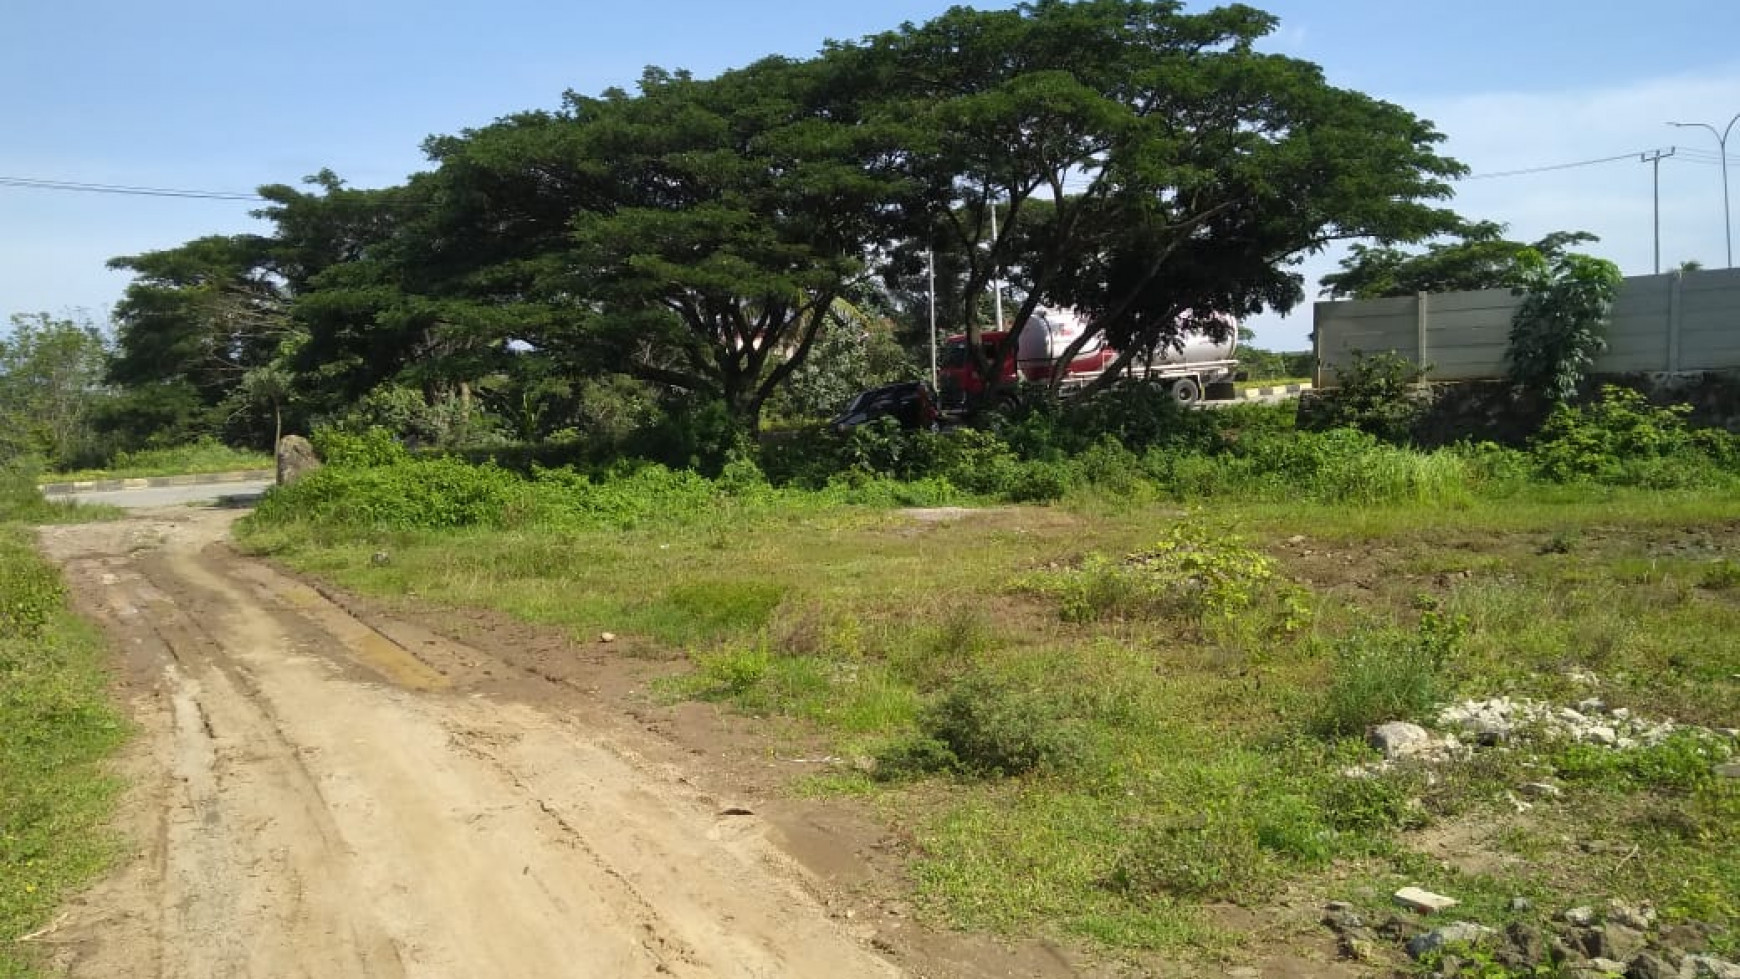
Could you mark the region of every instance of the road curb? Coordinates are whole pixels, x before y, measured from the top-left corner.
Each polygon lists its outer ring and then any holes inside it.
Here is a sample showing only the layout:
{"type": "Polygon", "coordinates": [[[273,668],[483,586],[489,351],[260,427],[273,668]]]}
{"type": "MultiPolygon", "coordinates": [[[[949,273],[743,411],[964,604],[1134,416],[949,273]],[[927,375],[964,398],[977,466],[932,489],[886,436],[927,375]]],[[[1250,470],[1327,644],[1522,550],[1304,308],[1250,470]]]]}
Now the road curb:
{"type": "Polygon", "coordinates": [[[217,473],[100,480],[87,480],[41,484],[38,489],[45,495],[69,495],[81,493],[177,486],[213,485],[271,479],[276,475],[275,470],[265,469],[217,473]]]}
{"type": "Polygon", "coordinates": [[[1238,399],[1243,400],[1257,400],[1262,398],[1295,395],[1314,389],[1314,384],[1307,382],[1289,384],[1264,387],[1248,388],[1238,392],[1238,399]]]}

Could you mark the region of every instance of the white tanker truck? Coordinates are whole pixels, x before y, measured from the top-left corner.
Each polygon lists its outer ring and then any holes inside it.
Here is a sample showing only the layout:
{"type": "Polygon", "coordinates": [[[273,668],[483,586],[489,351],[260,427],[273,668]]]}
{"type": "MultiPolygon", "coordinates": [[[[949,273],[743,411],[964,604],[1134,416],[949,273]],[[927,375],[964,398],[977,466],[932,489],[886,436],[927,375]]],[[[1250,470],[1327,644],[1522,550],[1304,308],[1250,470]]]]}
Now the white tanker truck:
{"type": "MultiPolygon", "coordinates": [[[[1192,406],[1207,396],[1229,397],[1238,364],[1234,357],[1237,330],[1229,325],[1228,338],[1220,343],[1200,334],[1187,337],[1182,349],[1167,348],[1147,358],[1135,357],[1122,368],[1126,376],[1163,383],[1179,402],[1192,406]]],[[[1018,339],[1015,350],[1006,349],[1006,331],[986,331],[980,335],[986,359],[999,367],[994,388],[1010,390],[1019,382],[1046,383],[1053,378],[1070,345],[1079,338],[1085,326],[1080,317],[1068,311],[1041,307],[1034,312],[1018,339]]],[[[964,333],[947,339],[940,366],[941,400],[944,408],[958,408],[983,402],[997,392],[989,390],[968,352],[964,333]]],[[[1060,392],[1073,392],[1094,382],[1116,363],[1119,354],[1098,337],[1087,342],[1063,368],[1065,374],[1058,385],[1060,392]]]]}

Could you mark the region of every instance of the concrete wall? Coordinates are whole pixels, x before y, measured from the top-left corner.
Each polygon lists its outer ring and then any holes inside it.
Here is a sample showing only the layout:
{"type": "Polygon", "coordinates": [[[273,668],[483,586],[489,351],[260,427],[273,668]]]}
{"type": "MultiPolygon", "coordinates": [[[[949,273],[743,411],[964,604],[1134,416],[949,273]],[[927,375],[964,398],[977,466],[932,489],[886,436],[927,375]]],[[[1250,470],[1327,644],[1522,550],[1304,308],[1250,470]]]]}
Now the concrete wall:
{"type": "MultiPolygon", "coordinates": [[[[1444,381],[1503,377],[1511,318],[1521,299],[1505,288],[1375,300],[1316,303],[1314,348],[1319,362],[1317,384],[1333,384],[1336,368],[1349,364],[1355,351],[1370,354],[1392,350],[1432,368],[1428,379],[1444,381]]],[[[1624,280],[1607,334],[1609,348],[1595,363],[1594,373],[1685,372],[1740,368],[1740,269],[1630,277],[1624,280]]]]}

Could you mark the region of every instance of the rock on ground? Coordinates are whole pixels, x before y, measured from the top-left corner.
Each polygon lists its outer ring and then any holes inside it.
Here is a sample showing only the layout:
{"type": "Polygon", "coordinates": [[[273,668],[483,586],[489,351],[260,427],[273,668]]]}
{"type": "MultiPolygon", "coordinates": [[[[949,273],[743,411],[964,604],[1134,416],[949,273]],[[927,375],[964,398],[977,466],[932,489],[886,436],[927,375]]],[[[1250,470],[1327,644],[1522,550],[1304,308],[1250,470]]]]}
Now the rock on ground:
{"type": "Polygon", "coordinates": [[[281,485],[290,485],[307,473],[318,469],[322,466],[309,440],[296,434],[283,437],[278,443],[276,453],[277,483],[281,485]]]}

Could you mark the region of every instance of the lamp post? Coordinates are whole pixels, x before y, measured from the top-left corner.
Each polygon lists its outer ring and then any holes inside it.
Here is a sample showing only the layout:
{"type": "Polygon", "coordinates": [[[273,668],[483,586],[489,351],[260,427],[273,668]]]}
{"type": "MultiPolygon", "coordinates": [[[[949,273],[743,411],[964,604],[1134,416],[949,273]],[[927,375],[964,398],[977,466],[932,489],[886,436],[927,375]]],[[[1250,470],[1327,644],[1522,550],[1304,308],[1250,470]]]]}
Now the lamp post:
{"type": "Polygon", "coordinates": [[[1670,126],[1681,128],[1706,128],[1716,137],[1718,142],[1723,184],[1723,200],[1726,253],[1726,267],[1733,268],[1732,242],[1729,205],[1729,196],[1726,151],[1726,142],[1736,122],[1740,122],[1740,112],[1736,114],[1720,132],[1713,125],[1705,123],[1668,122],[1670,126]]]}

